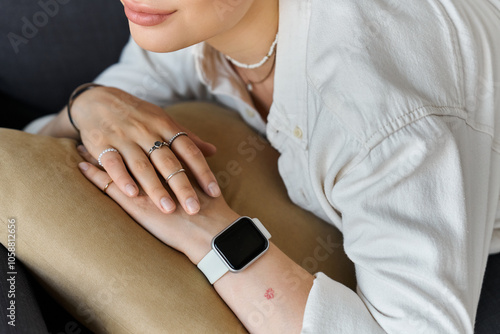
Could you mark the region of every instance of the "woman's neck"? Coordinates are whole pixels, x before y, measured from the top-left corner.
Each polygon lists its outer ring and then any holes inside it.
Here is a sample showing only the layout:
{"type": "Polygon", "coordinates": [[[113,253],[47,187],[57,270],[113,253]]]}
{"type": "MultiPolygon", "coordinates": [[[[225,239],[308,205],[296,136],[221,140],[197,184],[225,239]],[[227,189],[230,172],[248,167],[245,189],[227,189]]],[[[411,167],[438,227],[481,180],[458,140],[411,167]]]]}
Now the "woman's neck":
{"type": "Polygon", "coordinates": [[[278,0],[255,0],[241,21],[231,29],[208,40],[207,43],[220,52],[240,62],[249,64],[258,63],[268,52],[276,36],[278,30],[279,14],[278,0]]]}

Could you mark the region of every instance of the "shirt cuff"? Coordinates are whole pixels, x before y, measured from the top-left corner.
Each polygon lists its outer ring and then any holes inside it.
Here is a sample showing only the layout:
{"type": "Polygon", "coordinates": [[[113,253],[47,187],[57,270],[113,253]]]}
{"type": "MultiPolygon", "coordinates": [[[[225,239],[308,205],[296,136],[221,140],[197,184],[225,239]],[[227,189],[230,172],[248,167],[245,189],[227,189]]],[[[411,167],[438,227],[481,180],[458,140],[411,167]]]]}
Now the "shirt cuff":
{"type": "Polygon", "coordinates": [[[331,279],[322,273],[317,273],[307,301],[303,322],[303,327],[301,333],[336,333],[340,334],[345,333],[386,333],[374,319],[361,299],[355,292],[343,285],[331,279]]]}
{"type": "Polygon", "coordinates": [[[36,119],[31,122],[27,125],[25,127],[22,131],[33,134],[36,134],[58,115],[56,114],[49,114],[51,115],[46,115],[36,119]]]}

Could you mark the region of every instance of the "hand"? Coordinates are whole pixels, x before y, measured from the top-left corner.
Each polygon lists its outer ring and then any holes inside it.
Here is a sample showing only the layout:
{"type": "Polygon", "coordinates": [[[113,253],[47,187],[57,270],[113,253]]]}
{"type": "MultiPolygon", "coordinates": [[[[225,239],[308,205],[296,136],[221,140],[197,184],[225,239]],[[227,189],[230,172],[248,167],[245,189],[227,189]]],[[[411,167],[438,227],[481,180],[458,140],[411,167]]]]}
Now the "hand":
{"type": "MultiPolygon", "coordinates": [[[[114,147],[118,152],[111,151],[101,156],[102,165],[120,190],[130,198],[138,195],[140,186],[162,212],[169,213],[175,211],[176,203],[162,183],[156,171],[165,179],[174,172],[183,168],[182,162],[190,170],[205,193],[213,197],[221,196],[217,182],[206,161],[204,155],[215,154],[215,147],[201,140],[197,136],[180,126],[165,113],[160,107],[139,99],[118,89],[107,87],[97,87],[84,92],[75,101],[72,107],[72,116],[81,134],[81,140],[92,157],[97,159],[104,150],[114,147]],[[189,136],[179,136],[170,147],[164,146],[153,151],[148,160],[148,152],[156,141],[167,142],[178,132],[187,132],[189,136]],[[138,181],[138,186],[133,178],[138,181]]],[[[200,208],[199,198],[185,173],[178,173],[168,181],[168,186],[186,212],[190,214],[196,214],[200,208]]]]}
{"type": "MultiPolygon", "coordinates": [[[[214,285],[215,290],[250,332],[254,333],[300,333],[307,300],[315,278],[287,256],[271,243],[268,251],[256,262],[240,273],[228,273],[221,277],[214,285]],[[268,298],[263,294],[271,287],[277,290],[279,298],[273,299],[271,306],[273,310],[272,316],[265,316],[257,323],[252,320],[256,312],[262,312],[263,299],[268,298]]],[[[212,238],[240,216],[229,208],[223,198],[211,198],[198,191],[202,210],[196,215],[189,215],[180,210],[168,215],[158,210],[149,197],[142,193],[134,199],[124,195],[113,182],[107,189],[107,194],[119,204],[130,216],[151,233],[166,244],[185,254],[193,264],[197,265],[205,255],[210,252],[212,238]]],[[[89,163],[83,162],[78,165],[86,177],[102,190],[110,179],[108,174],[89,163]]]]}
{"type": "MultiPolygon", "coordinates": [[[[136,221],[157,238],[169,246],[184,253],[195,265],[210,251],[212,238],[240,216],[230,209],[222,196],[212,199],[201,192],[198,187],[194,188],[200,200],[201,209],[198,215],[188,215],[182,209],[167,215],[155,206],[150,197],[141,191],[138,196],[132,198],[125,195],[114,182],[108,186],[106,193],[114,200],[136,221]]],[[[90,163],[82,162],[79,166],[83,174],[101,190],[111,179],[108,174],[90,163]]]]}

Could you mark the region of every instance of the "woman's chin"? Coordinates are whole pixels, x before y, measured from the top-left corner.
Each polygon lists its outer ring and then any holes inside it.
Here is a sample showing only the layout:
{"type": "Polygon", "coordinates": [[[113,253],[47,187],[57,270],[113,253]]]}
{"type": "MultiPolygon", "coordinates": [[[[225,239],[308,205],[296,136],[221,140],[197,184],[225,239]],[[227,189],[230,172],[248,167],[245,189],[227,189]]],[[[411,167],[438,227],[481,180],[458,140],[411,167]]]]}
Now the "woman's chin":
{"type": "Polygon", "coordinates": [[[131,36],[138,45],[145,50],[157,53],[166,53],[176,51],[198,43],[200,41],[192,41],[184,35],[173,32],[167,33],[164,31],[158,31],[153,28],[138,27],[131,23],[130,28],[131,36]]]}

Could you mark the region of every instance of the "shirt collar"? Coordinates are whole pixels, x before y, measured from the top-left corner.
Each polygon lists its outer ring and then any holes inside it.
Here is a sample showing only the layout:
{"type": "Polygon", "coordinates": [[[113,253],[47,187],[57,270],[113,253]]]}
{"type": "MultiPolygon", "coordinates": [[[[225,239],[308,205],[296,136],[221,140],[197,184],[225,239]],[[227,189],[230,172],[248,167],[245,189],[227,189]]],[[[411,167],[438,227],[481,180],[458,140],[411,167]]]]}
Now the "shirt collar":
{"type": "MultiPolygon", "coordinates": [[[[307,42],[310,11],[310,0],[280,0],[279,19],[279,38],[277,46],[276,65],[274,83],[273,103],[268,118],[267,136],[272,137],[278,130],[290,134],[298,125],[303,133],[302,138],[295,138],[301,147],[305,149],[307,145],[307,92],[306,59],[307,42]]],[[[252,99],[243,82],[229,65],[224,56],[205,42],[193,46],[193,53],[198,76],[201,81],[209,90],[213,94],[232,96],[241,100],[255,110],[252,99]]]]}
{"type": "Polygon", "coordinates": [[[229,65],[222,54],[205,42],[201,42],[193,47],[193,52],[197,73],[199,78],[212,94],[217,95],[227,95],[239,98],[253,108],[255,108],[251,98],[243,82],[236,74],[229,65]]]}

